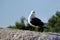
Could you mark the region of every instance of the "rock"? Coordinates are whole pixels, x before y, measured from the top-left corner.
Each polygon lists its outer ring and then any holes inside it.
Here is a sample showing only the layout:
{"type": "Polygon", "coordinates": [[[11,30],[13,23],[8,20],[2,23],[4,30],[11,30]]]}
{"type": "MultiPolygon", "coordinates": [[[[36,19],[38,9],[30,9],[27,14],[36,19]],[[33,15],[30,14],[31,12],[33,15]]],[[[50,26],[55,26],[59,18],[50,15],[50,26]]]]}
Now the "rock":
{"type": "Polygon", "coordinates": [[[27,30],[23,30],[13,29],[6,28],[4,29],[0,29],[0,40],[60,40],[60,34],[58,33],[45,32],[41,32],[43,33],[39,32],[31,31],[27,30]]]}

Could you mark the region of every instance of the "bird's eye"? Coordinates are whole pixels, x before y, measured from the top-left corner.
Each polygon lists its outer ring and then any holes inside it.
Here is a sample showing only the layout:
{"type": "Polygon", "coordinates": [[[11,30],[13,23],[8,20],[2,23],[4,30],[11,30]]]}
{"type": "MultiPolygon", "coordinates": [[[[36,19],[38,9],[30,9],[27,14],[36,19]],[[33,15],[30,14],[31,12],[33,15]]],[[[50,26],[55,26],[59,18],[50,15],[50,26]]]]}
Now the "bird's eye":
{"type": "Polygon", "coordinates": [[[34,11],[33,13],[35,13],[34,11]]]}

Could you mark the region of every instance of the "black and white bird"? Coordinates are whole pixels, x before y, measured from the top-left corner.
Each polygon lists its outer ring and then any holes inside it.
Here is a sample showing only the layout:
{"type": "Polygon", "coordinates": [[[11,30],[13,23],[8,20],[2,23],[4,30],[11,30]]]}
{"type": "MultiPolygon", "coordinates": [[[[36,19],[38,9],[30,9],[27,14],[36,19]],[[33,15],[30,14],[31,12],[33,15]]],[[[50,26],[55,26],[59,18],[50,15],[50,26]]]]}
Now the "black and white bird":
{"type": "Polygon", "coordinates": [[[28,23],[32,26],[40,28],[40,31],[43,32],[45,30],[43,29],[47,27],[44,27],[44,24],[39,18],[35,17],[35,11],[32,10],[28,18],[28,23]]]}

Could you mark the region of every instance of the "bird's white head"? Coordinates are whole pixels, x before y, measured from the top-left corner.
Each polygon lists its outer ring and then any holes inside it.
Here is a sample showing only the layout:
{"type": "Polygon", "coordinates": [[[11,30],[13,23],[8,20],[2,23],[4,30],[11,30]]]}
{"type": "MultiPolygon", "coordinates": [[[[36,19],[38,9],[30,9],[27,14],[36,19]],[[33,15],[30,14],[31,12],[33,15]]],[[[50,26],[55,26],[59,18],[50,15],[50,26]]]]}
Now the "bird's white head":
{"type": "Polygon", "coordinates": [[[35,16],[35,12],[36,11],[32,10],[29,16],[31,17],[29,18],[34,18],[35,16]]]}

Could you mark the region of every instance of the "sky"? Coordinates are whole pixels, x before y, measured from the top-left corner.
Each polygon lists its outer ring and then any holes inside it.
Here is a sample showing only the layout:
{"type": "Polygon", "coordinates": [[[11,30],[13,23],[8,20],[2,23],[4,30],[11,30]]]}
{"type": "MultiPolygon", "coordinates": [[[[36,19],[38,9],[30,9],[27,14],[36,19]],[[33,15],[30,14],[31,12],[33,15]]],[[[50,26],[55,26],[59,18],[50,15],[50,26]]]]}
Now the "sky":
{"type": "Polygon", "coordinates": [[[50,18],[54,15],[56,15],[54,14],[58,11],[60,11],[60,0],[0,0],[0,27],[6,27],[10,25],[15,25],[16,20],[17,21],[20,21],[20,19],[22,16],[26,18],[27,21],[28,17],[29,13],[30,15],[31,10],[33,10],[37,13],[36,14],[35,16],[42,20],[44,22],[48,22],[49,18],[50,18]]]}

